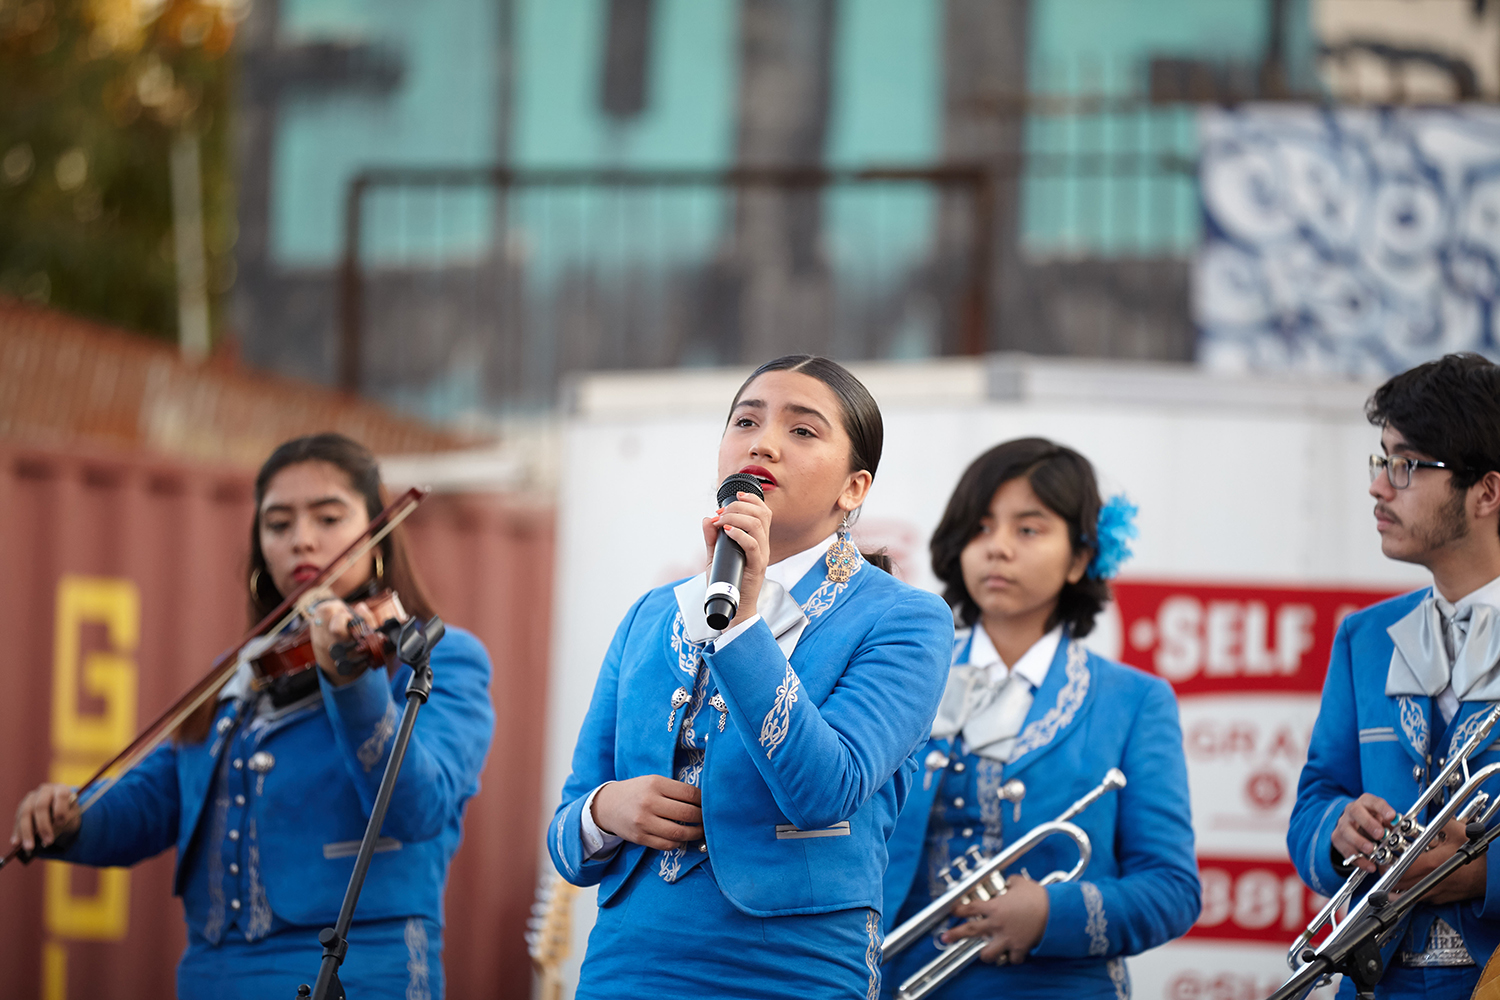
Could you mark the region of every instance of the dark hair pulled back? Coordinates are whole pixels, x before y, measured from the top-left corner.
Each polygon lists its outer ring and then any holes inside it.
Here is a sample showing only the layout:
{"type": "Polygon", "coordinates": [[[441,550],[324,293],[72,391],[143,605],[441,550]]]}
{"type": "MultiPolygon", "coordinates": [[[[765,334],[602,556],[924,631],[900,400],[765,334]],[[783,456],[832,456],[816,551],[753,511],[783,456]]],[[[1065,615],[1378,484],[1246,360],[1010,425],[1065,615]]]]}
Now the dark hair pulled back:
{"type": "MultiPolygon", "coordinates": [[[[249,575],[254,582],[248,609],[250,624],[256,623],[279,604],[284,597],[272,580],[261,548],[259,515],[268,487],[277,474],[293,465],[316,461],[333,465],[347,476],[351,487],[362,498],[368,517],[372,519],[382,511],[388,501],[375,456],[362,444],[344,435],[330,432],[293,439],[277,447],[262,465],[255,480],[254,495],[256,513],[251,525],[249,575]]],[[[398,526],[378,544],[384,571],[379,582],[398,593],[403,605],[410,614],[426,619],[436,613],[410,559],[402,527],[398,526]]]]}
{"type": "MultiPolygon", "coordinates": [[[[843,366],[829,358],[805,354],[795,354],[778,357],[759,366],[744,382],[734,396],[730,409],[730,417],[749,386],[763,374],[781,371],[800,373],[816,379],[826,385],[839,399],[842,425],[850,441],[850,471],[867,470],[873,479],[877,471],[883,449],[883,421],[878,405],[866,387],[843,366]]],[[[862,553],[866,560],[888,572],[892,569],[889,556],[882,552],[862,553]]]]}
{"type": "MultiPolygon", "coordinates": [[[[965,585],[961,563],[962,551],[978,533],[997,490],[1008,481],[1026,477],[1040,502],[1066,522],[1073,553],[1096,548],[1095,534],[1102,502],[1092,464],[1079,452],[1043,438],[1026,438],[1003,442],[976,458],[961,476],[929,545],[934,573],[945,585],[944,595],[962,626],[974,625],[981,611],[965,585]]],[[[1098,614],[1111,597],[1107,581],[1086,576],[1077,583],[1065,583],[1046,628],[1065,622],[1072,637],[1082,638],[1091,632],[1098,614]]]]}

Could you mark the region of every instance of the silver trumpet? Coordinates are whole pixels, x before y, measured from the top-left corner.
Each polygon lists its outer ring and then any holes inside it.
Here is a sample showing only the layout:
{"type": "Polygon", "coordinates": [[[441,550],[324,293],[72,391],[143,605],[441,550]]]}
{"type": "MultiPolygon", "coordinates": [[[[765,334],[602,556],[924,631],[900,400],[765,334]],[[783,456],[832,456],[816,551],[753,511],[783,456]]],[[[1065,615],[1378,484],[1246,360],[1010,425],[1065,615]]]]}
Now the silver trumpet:
{"type": "MultiPolygon", "coordinates": [[[[977,845],[955,860],[941,874],[948,888],[925,908],[892,931],[883,944],[886,961],[946,922],[955,906],[975,900],[990,899],[1007,892],[1003,871],[1045,839],[1056,834],[1068,837],[1076,844],[1080,857],[1072,869],[1055,871],[1040,880],[1042,886],[1078,879],[1091,859],[1091,843],[1086,833],[1069,821],[1106,793],[1124,787],[1127,778],[1119,768],[1111,768],[1099,785],[1075,802],[1055,820],[1038,825],[1006,849],[985,859],[977,845]]],[[[968,938],[943,948],[939,955],[899,986],[898,1000],[921,1000],[972,963],[989,940],[984,938],[968,938]]],[[[1001,798],[1018,806],[1026,791],[1019,781],[1008,782],[999,792],[1001,798]]]]}
{"type": "MultiPolygon", "coordinates": [[[[1320,956],[1339,951],[1346,933],[1370,907],[1383,907],[1412,864],[1426,851],[1436,846],[1437,837],[1454,818],[1467,825],[1477,823],[1487,826],[1500,808],[1500,800],[1491,803],[1489,794],[1479,789],[1482,784],[1500,774],[1500,764],[1487,765],[1471,775],[1469,761],[1500,719],[1500,706],[1491,709],[1461,748],[1454,753],[1406,813],[1391,823],[1369,858],[1382,869],[1371,890],[1351,906],[1352,901],[1369,874],[1356,868],[1291,945],[1286,959],[1294,973],[1300,973],[1320,956]],[[1430,804],[1447,794],[1446,802],[1429,823],[1420,822],[1430,804]],[[1315,948],[1309,943],[1325,926],[1332,928],[1327,938],[1315,948]],[[1340,920],[1338,913],[1348,907],[1347,915],[1340,920]]],[[[1357,855],[1345,859],[1346,866],[1356,861],[1357,855]]]]}

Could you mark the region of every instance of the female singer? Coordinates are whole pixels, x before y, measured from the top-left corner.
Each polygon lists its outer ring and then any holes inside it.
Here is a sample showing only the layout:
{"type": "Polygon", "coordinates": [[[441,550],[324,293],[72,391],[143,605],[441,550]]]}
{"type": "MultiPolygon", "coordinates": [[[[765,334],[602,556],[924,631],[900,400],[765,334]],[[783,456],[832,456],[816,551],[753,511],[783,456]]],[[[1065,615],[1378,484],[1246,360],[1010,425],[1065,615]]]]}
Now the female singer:
{"type": "Polygon", "coordinates": [[[862,384],[832,360],[790,355],[761,365],[736,393],[719,449],[718,476],[747,472],[764,485],[764,501],[747,492],[702,520],[703,537],[710,554],[720,531],[743,548],[746,559],[737,614],[721,634],[709,628],[704,613],[706,574],[644,594],[627,613],[605,657],[548,841],[558,871],[574,885],[600,884],[600,909],[581,974],[578,996],[874,997],[878,991],[880,894],[887,839],[916,768],[911,753],[922,742],[945,681],[952,618],[942,601],[877,569],[849,543],[847,525],[867,496],[880,456],[883,432],[879,409],[862,384]]]}
{"type": "MultiPolygon", "coordinates": [[[[1198,916],[1200,901],[1183,749],[1174,694],[1165,682],[1087,651],[1078,643],[1110,596],[1107,582],[1127,555],[1134,511],[1120,496],[1102,505],[1091,464],[1076,451],[1034,437],[1002,443],[974,460],[959,482],[930,544],[935,574],[942,580],[959,624],[947,687],[922,758],[926,767],[899,819],[886,880],[887,929],[898,926],[944,890],[943,868],[977,844],[986,857],[1058,815],[1118,767],[1129,782],[1071,820],[1089,834],[1093,855],[1081,881],[1042,886],[1034,879],[1074,866],[1078,851],[1065,837],[1049,837],[1011,868],[1008,893],[954,910],[965,921],[945,931],[948,943],[975,936],[989,939],[980,959],[934,995],[948,998],[1127,997],[1130,989],[1122,959],[1185,933],[1198,916]],[[1024,783],[1024,798],[1005,801],[999,790],[1014,778],[1024,783]]],[[[939,953],[930,936],[893,957],[887,972],[888,989],[894,989],[939,953]]]]}
{"type": "MultiPolygon", "coordinates": [[[[70,787],[46,783],[21,800],[11,843],[68,861],[97,866],[132,865],[175,845],[178,850],[174,891],[183,897],[189,942],[178,969],[178,996],[184,1000],[264,1000],[294,996],[299,984],[315,981],[322,956],[317,932],[335,922],[391,747],[411,669],[372,668],[348,677],[335,669],[331,646],[349,636],[350,602],[391,587],[412,616],[433,614],[397,529],[363,560],[330,584],[330,598],[311,606],[311,635],[318,665],[264,691],[253,690],[248,659],[213,704],[79,816],[70,787]]],[[[352,997],[435,1000],[442,996],[442,893],[466,802],[475,792],[493,728],[487,653],[472,635],[450,625],[431,655],[435,686],[416,726],[359,904],[340,978],[352,997]]],[[[261,620],[291,590],[331,562],[383,507],[376,459],[361,445],[341,435],[323,434],[289,441],[273,451],[256,478],[249,581],[251,623],[261,620]]]]}

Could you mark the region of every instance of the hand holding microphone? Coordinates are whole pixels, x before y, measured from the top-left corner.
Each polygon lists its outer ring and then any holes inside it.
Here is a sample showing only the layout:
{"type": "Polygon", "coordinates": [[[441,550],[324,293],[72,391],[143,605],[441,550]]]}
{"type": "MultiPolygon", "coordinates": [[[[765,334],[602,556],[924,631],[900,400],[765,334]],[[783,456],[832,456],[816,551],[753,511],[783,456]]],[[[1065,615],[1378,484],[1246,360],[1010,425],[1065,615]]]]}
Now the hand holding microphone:
{"type": "Polygon", "coordinates": [[[764,501],[764,491],[755,476],[738,472],[725,479],[718,491],[719,512],[702,522],[710,563],[705,611],[710,626],[721,631],[756,613],[756,602],[769,560],[769,534],[771,511],[764,501]]]}

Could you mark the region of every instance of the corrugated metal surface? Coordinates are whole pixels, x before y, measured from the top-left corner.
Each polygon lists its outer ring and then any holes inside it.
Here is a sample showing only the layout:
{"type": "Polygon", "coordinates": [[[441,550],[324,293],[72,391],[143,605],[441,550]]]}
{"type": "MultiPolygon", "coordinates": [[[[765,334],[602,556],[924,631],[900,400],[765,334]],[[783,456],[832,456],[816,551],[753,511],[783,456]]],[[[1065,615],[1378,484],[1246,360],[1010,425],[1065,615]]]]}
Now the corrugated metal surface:
{"type": "MultiPolygon", "coordinates": [[[[134,457],[68,454],[0,446],[0,598],[6,610],[0,682],[0,809],[7,815],[25,791],[47,777],[78,781],[190,684],[241,631],[251,489],[249,474],[134,457]]],[[[527,997],[531,980],[522,937],[535,879],[553,539],[553,514],[490,496],[439,496],[428,501],[409,521],[416,560],[445,619],[473,629],[488,646],[495,664],[496,737],[480,795],[470,806],[463,843],[450,877],[446,963],[452,998],[527,997]]],[[[0,997],[54,1000],[157,1000],[174,995],[174,967],[184,941],[180,905],[170,895],[170,853],[129,871],[100,874],[50,862],[0,871],[0,997]]]]}
{"type": "Polygon", "coordinates": [[[289,379],[260,374],[226,363],[187,364],[170,345],[0,296],[0,435],[29,443],[66,446],[78,440],[250,467],[256,465],[281,441],[314,430],[337,430],[361,441],[380,455],[453,449],[463,443],[456,436],[349,395],[289,379]]]}

